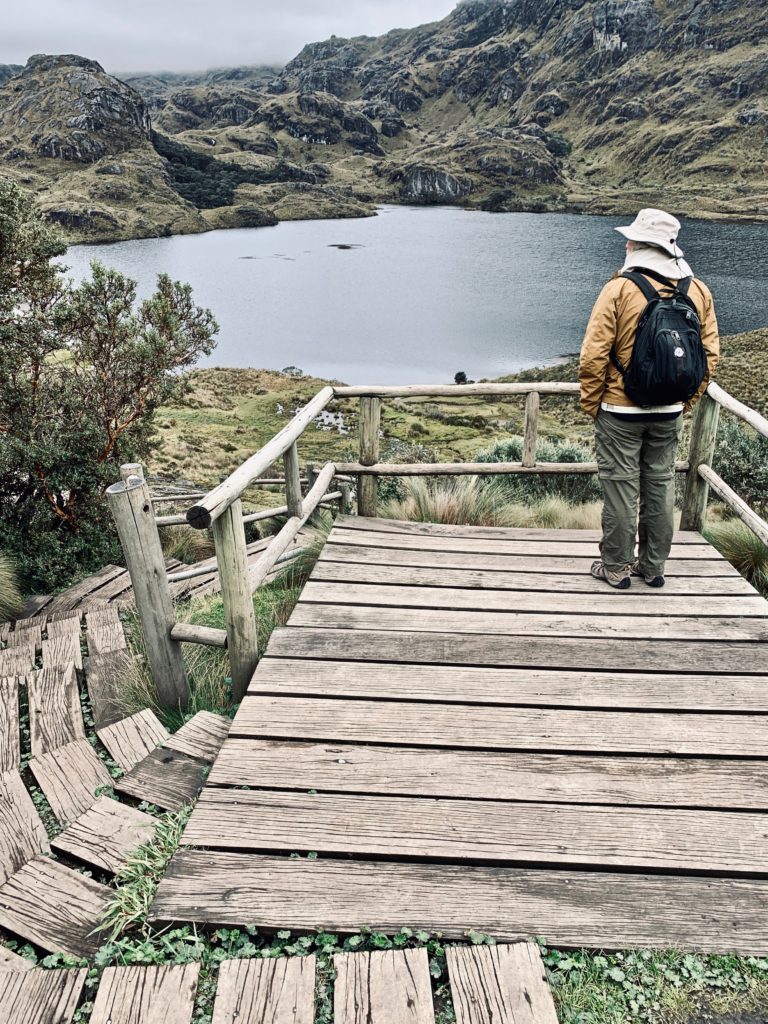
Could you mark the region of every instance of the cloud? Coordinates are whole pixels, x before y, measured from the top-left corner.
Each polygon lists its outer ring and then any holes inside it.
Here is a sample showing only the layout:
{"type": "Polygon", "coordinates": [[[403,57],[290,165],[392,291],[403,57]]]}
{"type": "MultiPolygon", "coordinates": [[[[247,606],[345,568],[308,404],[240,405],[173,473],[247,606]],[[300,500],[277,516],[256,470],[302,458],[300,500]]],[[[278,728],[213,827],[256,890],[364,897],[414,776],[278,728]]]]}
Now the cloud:
{"type": "Polygon", "coordinates": [[[0,50],[0,63],[23,64],[32,53],[76,53],[99,61],[108,71],[198,70],[243,64],[282,64],[295,55],[304,44],[331,36],[380,35],[392,29],[410,27],[444,18],[453,7],[453,0],[353,0],[352,4],[337,0],[220,0],[135,0],[130,6],[110,0],[31,0],[4,11],[0,50]]]}

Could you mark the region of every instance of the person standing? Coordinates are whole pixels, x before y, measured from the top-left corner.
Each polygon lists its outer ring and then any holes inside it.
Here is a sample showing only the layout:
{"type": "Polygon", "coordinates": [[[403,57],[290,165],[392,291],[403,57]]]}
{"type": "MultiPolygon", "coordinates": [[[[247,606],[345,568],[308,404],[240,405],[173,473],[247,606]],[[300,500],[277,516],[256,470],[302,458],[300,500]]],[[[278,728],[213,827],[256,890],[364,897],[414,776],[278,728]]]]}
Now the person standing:
{"type": "Polygon", "coordinates": [[[579,373],[581,407],[595,420],[596,455],[603,494],[601,557],[592,564],[591,575],[620,590],[629,589],[633,575],[656,589],[664,585],[664,570],[674,534],[674,467],[683,411],[690,410],[705,390],[719,360],[719,333],[712,295],[706,285],[694,276],[677,242],[681,222],[662,210],[642,209],[631,225],[614,229],[627,238],[625,266],[602,289],[589,320],[580,354],[579,373]]]}

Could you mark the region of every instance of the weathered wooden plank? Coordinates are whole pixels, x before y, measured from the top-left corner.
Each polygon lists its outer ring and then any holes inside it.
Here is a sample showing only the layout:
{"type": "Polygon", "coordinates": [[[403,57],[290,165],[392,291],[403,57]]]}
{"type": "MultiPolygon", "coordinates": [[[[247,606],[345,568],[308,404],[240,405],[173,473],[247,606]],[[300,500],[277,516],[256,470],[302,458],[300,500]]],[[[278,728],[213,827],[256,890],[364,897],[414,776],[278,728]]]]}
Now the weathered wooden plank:
{"type": "Polygon", "coordinates": [[[412,949],[338,954],[333,957],[336,979],[334,990],[334,1024],[435,1024],[427,949],[412,949]]]}
{"type": "Polygon", "coordinates": [[[5,644],[11,629],[11,623],[6,621],[7,622],[0,622],[0,644],[5,644]]]}
{"type": "Polygon", "coordinates": [[[33,644],[3,649],[0,653],[0,677],[21,676],[34,669],[35,663],[35,649],[33,644]]]}
{"type": "MultiPolygon", "coordinates": [[[[327,544],[407,550],[479,553],[499,555],[547,556],[554,555],[590,559],[599,558],[600,551],[597,543],[559,541],[554,551],[547,542],[540,540],[524,540],[478,537],[473,534],[463,536],[426,534],[420,535],[344,529],[336,526],[328,537],[327,544]]],[[[712,545],[703,541],[698,544],[673,544],[670,556],[676,560],[704,560],[726,561],[712,545]]]]}
{"type": "Polygon", "coordinates": [[[154,832],[155,820],[150,815],[102,795],[91,806],[51,842],[54,849],[68,854],[88,864],[115,873],[130,854],[150,839],[154,832]]]}
{"type": "Polygon", "coordinates": [[[59,594],[46,606],[45,611],[49,616],[59,612],[77,609],[86,598],[90,598],[100,593],[101,589],[112,580],[126,573],[125,569],[121,566],[107,565],[102,569],[59,594]]]}
{"type": "Polygon", "coordinates": [[[299,859],[183,849],[176,854],[158,889],[149,917],[155,922],[180,921],[223,925],[242,924],[303,930],[321,927],[352,933],[364,927],[394,932],[406,921],[412,926],[442,932],[446,939],[464,939],[468,924],[504,942],[544,933],[553,945],[615,949],[680,946],[721,953],[725,950],[760,956],[768,952],[768,881],[617,873],[539,870],[436,864],[357,862],[346,859],[299,859]]]}
{"type": "Polygon", "coordinates": [[[220,967],[212,1024],[314,1024],[315,955],[304,957],[295,957],[264,960],[225,960],[220,967]]]}
{"type": "Polygon", "coordinates": [[[356,853],[374,857],[413,857],[450,860],[608,867],[672,872],[703,871],[722,874],[762,872],[768,859],[768,815],[757,813],[584,805],[521,803],[377,796],[207,789],[201,794],[184,832],[184,842],[192,846],[260,852],[279,850],[331,853],[356,853]]]}
{"type": "Polygon", "coordinates": [[[118,650],[91,656],[87,659],[86,670],[86,680],[95,728],[101,730],[119,721],[125,716],[121,699],[124,682],[131,668],[130,657],[126,650],[118,650]]]}
{"type": "Polygon", "coordinates": [[[44,618],[49,621],[56,622],[66,619],[76,619],[82,624],[83,612],[81,608],[75,608],[77,609],[66,610],[55,612],[49,615],[45,615],[44,618]]]}
{"type": "Polygon", "coordinates": [[[344,604],[406,608],[423,608],[511,613],[538,613],[600,616],[690,617],[695,609],[696,618],[708,617],[735,618],[752,617],[764,619],[768,624],[768,601],[761,597],[717,597],[697,596],[694,606],[690,595],[671,596],[643,586],[644,593],[619,592],[605,593],[608,589],[592,594],[586,603],[582,593],[539,593],[513,590],[389,585],[348,581],[328,582],[309,580],[301,594],[301,603],[344,604]],[[628,600],[621,600],[625,593],[630,596],[628,600]]]}
{"type": "Polygon", "coordinates": [[[535,636],[592,637],[665,641],[695,639],[705,642],[739,640],[753,641],[764,645],[764,659],[768,665],[768,618],[715,617],[710,618],[654,616],[583,614],[575,613],[547,614],[528,612],[432,609],[416,605],[403,607],[378,604],[353,604],[311,603],[314,592],[297,604],[288,621],[288,626],[323,627],[333,629],[370,629],[465,634],[491,634],[517,636],[535,636]]]}
{"type": "Polygon", "coordinates": [[[76,957],[85,957],[93,954],[103,942],[103,935],[93,933],[114,893],[109,888],[44,856],[38,856],[21,868],[0,887],[0,925],[14,933],[50,952],[64,952],[76,957]]]}
{"type": "MultiPolygon", "coordinates": [[[[602,530],[517,527],[496,527],[461,524],[428,523],[424,522],[365,517],[339,514],[334,523],[334,529],[357,530],[364,532],[404,533],[419,536],[430,535],[440,537],[475,537],[485,539],[504,539],[547,542],[554,545],[564,542],[578,542],[598,544],[602,537],[602,530]]],[[[674,531],[673,544],[690,544],[701,545],[707,543],[701,533],[694,531],[674,531]]]]}
{"type": "Polygon", "coordinates": [[[0,972],[13,971],[28,971],[34,968],[34,962],[14,952],[0,942],[0,972]]]}
{"type": "Polygon", "coordinates": [[[604,638],[523,637],[498,634],[456,634],[384,630],[310,628],[295,626],[275,629],[270,639],[269,653],[275,656],[341,659],[345,660],[517,667],[613,670],[619,665],[623,671],[731,674],[736,666],[741,674],[764,675],[766,670],[766,648],[764,644],[736,641],[699,643],[679,640],[657,641],[604,638]]]}
{"type": "Polygon", "coordinates": [[[96,799],[96,792],[100,787],[111,786],[113,781],[104,763],[87,740],[80,739],[56,748],[31,759],[30,768],[58,820],[63,823],[71,822],[92,806],[96,799]]]}
{"type": "Polygon", "coordinates": [[[9,648],[24,647],[30,646],[39,650],[42,642],[42,626],[38,623],[22,628],[18,628],[8,634],[6,641],[9,648]]]}
{"type": "MultiPolygon", "coordinates": [[[[371,564],[363,559],[356,561],[336,561],[320,558],[312,572],[311,580],[326,582],[401,585],[426,588],[452,588],[525,592],[534,591],[530,599],[537,600],[551,595],[582,596],[587,593],[607,603],[612,595],[605,593],[605,586],[586,573],[511,572],[495,569],[457,569],[443,566],[371,564]]],[[[711,601],[731,596],[740,599],[745,596],[758,599],[758,592],[741,576],[691,577],[667,577],[663,597],[689,600],[694,595],[704,595],[711,601]]],[[[621,592],[621,597],[632,600],[630,611],[660,597],[659,593],[651,595],[646,587],[637,583],[627,591],[621,592]]]]}
{"type": "Polygon", "coordinates": [[[191,1021],[200,967],[199,962],[180,965],[109,967],[103,972],[90,1018],[90,1024],[187,1024],[191,1021]]]}
{"type": "Polygon", "coordinates": [[[640,805],[723,808],[733,810],[768,810],[768,764],[763,761],[651,757],[590,756],[442,749],[396,746],[363,746],[340,743],[318,743],[249,739],[227,739],[209,776],[208,786],[216,785],[440,797],[640,805]]]}
{"type": "Polygon", "coordinates": [[[81,630],[81,616],[79,612],[73,612],[50,620],[47,624],[47,633],[48,639],[52,639],[74,635],[79,638],[81,630]]]}
{"type": "Polygon", "coordinates": [[[768,729],[762,716],[740,715],[597,711],[469,705],[383,702],[362,700],[289,698],[246,696],[231,727],[231,736],[328,740],[480,749],[634,753],[768,758],[768,729]]]}
{"type": "Polygon", "coordinates": [[[85,737],[85,733],[76,675],[71,662],[67,667],[47,668],[28,676],[27,683],[29,701],[30,737],[32,756],[37,757],[60,746],[85,737]]]}
{"type": "Polygon", "coordinates": [[[164,745],[167,748],[184,753],[209,763],[214,761],[229,731],[231,719],[202,710],[196,714],[178,730],[167,739],[164,745]]]}
{"type": "Polygon", "coordinates": [[[72,663],[78,670],[82,670],[83,664],[79,633],[68,632],[56,637],[42,641],[42,663],[44,668],[57,668],[66,666],[72,663]]]}
{"type": "Polygon", "coordinates": [[[129,771],[168,737],[169,733],[151,710],[145,709],[129,717],[121,719],[101,729],[97,728],[97,736],[107,749],[114,760],[124,771],[129,771]]]}
{"type": "Polygon", "coordinates": [[[96,628],[97,629],[106,624],[117,624],[120,622],[119,609],[114,605],[109,604],[96,608],[89,609],[86,614],[86,620],[87,630],[96,628]]]}
{"type": "Polygon", "coordinates": [[[197,795],[202,785],[205,767],[202,762],[183,753],[162,747],[154,750],[122,777],[114,782],[116,790],[149,802],[163,809],[175,811],[180,810],[197,795]]]}
{"type": "Polygon", "coordinates": [[[573,671],[566,669],[524,669],[451,665],[406,665],[377,662],[349,662],[328,660],[318,664],[297,658],[263,657],[248,687],[250,694],[325,696],[467,703],[580,707],[578,708],[644,710],[652,709],[768,713],[768,675],[755,676],[595,671],[573,671]]]}
{"type": "Polygon", "coordinates": [[[4,1024],[71,1024],[87,974],[87,969],[71,970],[46,970],[40,968],[17,972],[0,971],[0,1018],[4,1024]]]}
{"type": "Polygon", "coordinates": [[[123,650],[128,647],[122,624],[119,621],[115,623],[103,623],[92,628],[89,624],[88,637],[89,654],[96,655],[123,650]]]}
{"type": "Polygon", "coordinates": [[[17,676],[0,677],[0,773],[19,769],[21,760],[19,725],[18,689],[19,685],[17,676]]]}
{"type": "Polygon", "coordinates": [[[36,628],[45,629],[47,621],[51,617],[46,614],[39,614],[17,619],[15,625],[16,632],[29,628],[36,628]]]}
{"type": "Polygon", "coordinates": [[[17,770],[0,773],[0,883],[4,882],[27,862],[39,854],[49,852],[49,847],[45,829],[20,776],[17,770]]]}
{"type": "Polygon", "coordinates": [[[508,945],[482,946],[446,946],[446,957],[456,1024],[558,1024],[553,997],[546,979],[545,971],[538,946],[532,942],[521,942],[508,945]]]}
{"type": "MultiPolygon", "coordinates": [[[[544,573],[589,574],[593,558],[557,555],[539,556],[518,554],[436,550],[424,550],[419,547],[400,549],[393,547],[367,547],[340,542],[337,537],[333,543],[326,543],[320,556],[320,560],[364,562],[371,564],[404,565],[466,569],[517,571],[544,573]]],[[[739,575],[729,562],[717,558],[683,559],[675,557],[666,562],[665,577],[684,576],[717,576],[734,577],[739,575]]],[[[335,535],[331,533],[329,540],[335,535]]]]}

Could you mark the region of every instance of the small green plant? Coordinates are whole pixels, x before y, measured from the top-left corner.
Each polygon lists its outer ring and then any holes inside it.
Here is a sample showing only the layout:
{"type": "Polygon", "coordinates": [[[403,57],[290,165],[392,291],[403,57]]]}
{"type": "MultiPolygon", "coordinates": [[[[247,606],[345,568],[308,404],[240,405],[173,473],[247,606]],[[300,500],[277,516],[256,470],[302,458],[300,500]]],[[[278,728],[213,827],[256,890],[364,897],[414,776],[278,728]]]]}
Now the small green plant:
{"type": "Polygon", "coordinates": [[[9,557],[0,552],[0,621],[6,621],[15,617],[21,610],[23,606],[23,600],[19,587],[14,563],[9,557]]]}

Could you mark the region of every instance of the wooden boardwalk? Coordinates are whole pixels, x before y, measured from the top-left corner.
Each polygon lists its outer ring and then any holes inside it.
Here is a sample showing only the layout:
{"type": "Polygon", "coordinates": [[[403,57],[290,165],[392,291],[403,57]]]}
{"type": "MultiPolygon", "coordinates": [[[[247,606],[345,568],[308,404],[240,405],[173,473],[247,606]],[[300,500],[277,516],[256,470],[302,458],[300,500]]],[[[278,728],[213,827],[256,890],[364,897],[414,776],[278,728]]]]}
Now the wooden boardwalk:
{"type": "Polygon", "coordinates": [[[152,918],[265,927],[356,929],[418,926],[460,939],[471,927],[505,940],[539,934],[555,945],[611,948],[684,946],[713,951],[768,952],[768,605],[699,534],[676,534],[665,589],[656,592],[637,579],[629,592],[614,592],[587,574],[598,549],[596,533],[438,526],[341,517],[287,626],[274,633],[187,827],[184,841],[157,893],[152,918]]]}

